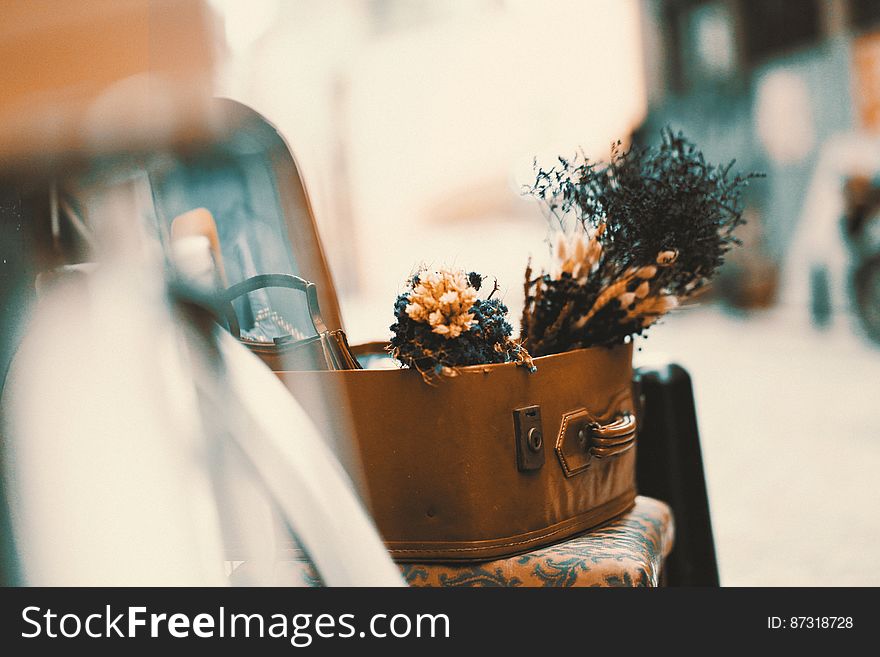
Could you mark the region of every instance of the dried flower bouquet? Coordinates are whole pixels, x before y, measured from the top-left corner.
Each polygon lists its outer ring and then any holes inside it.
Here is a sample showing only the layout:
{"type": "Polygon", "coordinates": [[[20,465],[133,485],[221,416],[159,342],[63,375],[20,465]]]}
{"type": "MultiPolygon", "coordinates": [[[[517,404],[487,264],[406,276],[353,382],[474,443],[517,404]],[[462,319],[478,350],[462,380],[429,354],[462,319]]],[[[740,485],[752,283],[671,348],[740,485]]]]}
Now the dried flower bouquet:
{"type": "Polygon", "coordinates": [[[478,297],[484,279],[479,274],[448,270],[421,270],[409,280],[409,291],[397,297],[390,353],[405,366],[416,368],[426,376],[435,373],[454,374],[457,366],[514,362],[535,369],[530,357],[559,353],[578,348],[620,344],[643,332],[665,314],[704,287],[723,262],[725,253],[737,242],[732,231],[743,222],[742,191],[755,174],[731,175],[732,162],[725,166],[707,164],[701,152],[682,135],[665,130],[658,147],[623,150],[617,142],[609,162],[592,163],[584,158],[559,158],[558,165],[548,170],[536,167],[536,182],[524,191],[542,202],[552,222],[553,266],[535,275],[529,262],[525,275],[525,299],[519,339],[513,339],[505,305],[493,297],[498,283],[485,300],[478,297]]]}
{"type": "Polygon", "coordinates": [[[528,353],[511,337],[512,328],[506,318],[507,308],[500,300],[492,298],[498,288],[496,284],[487,298],[481,299],[478,295],[484,280],[481,274],[442,269],[434,271],[425,269],[418,272],[409,281],[409,291],[398,296],[395,305],[396,322],[391,327],[393,335],[389,348],[391,355],[406,366],[416,368],[426,376],[437,374],[452,375],[456,367],[470,365],[515,362],[532,367],[528,353]]]}
{"type": "Polygon", "coordinates": [[[666,130],[658,147],[622,151],[618,142],[608,163],[592,163],[582,158],[559,159],[559,165],[548,170],[537,168],[536,182],[525,191],[542,201],[554,225],[554,267],[534,277],[530,262],[525,275],[525,302],[520,338],[534,356],[557,353],[576,348],[620,343],[641,332],[706,284],[723,261],[724,255],[737,241],[732,232],[742,221],[741,190],[755,174],[730,176],[733,162],[723,167],[706,164],[702,153],[681,135],[666,130]]]}

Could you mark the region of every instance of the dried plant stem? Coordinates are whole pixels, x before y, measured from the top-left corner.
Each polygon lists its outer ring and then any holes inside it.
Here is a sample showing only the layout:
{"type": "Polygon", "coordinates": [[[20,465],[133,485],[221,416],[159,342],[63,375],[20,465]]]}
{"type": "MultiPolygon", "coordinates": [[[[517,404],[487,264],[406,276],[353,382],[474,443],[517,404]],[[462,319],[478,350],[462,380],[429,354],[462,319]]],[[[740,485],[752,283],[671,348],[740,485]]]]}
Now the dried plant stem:
{"type": "Polygon", "coordinates": [[[533,285],[531,278],[532,273],[531,258],[529,258],[527,264],[525,273],[523,286],[524,294],[524,303],[520,325],[520,331],[524,334],[528,334],[527,328],[533,313],[529,311],[532,304],[531,289],[533,285]]]}
{"type": "Polygon", "coordinates": [[[543,338],[536,346],[544,344],[548,342],[552,342],[558,334],[567,319],[571,313],[574,304],[570,301],[565,303],[557,318],[551,326],[546,331],[543,338]]]}
{"type": "Polygon", "coordinates": [[[636,274],[633,272],[626,274],[620,279],[607,287],[597,298],[587,314],[583,316],[574,323],[573,328],[576,330],[580,330],[600,311],[609,303],[626,291],[626,287],[636,274]]]}

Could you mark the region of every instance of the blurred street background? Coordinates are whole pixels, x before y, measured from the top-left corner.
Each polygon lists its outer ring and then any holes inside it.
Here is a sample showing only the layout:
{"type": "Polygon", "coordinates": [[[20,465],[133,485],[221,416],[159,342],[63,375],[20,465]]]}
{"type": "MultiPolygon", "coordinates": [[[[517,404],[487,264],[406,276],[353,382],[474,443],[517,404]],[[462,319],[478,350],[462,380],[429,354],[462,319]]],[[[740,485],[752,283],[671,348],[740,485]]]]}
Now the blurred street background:
{"type": "Polygon", "coordinates": [[[740,234],[744,246],[731,256],[711,295],[669,318],[640,343],[639,362],[678,361],[693,375],[723,585],[880,585],[874,563],[880,538],[880,402],[878,214],[880,179],[880,3],[869,0],[469,0],[351,0],[317,3],[298,0],[213,0],[225,22],[229,53],[218,84],[223,93],[250,104],[277,123],[301,161],[341,298],[344,317],[352,342],[388,338],[392,301],[410,272],[420,263],[456,265],[497,277],[514,318],[521,311],[523,270],[530,255],[540,264],[547,256],[547,224],[536,205],[520,198],[520,187],[530,181],[532,157],[544,162],[581,150],[593,159],[606,156],[612,140],[650,144],[665,125],[685,132],[713,163],[737,159],[737,169],[768,174],[752,185],[746,199],[748,222],[740,234]]]}

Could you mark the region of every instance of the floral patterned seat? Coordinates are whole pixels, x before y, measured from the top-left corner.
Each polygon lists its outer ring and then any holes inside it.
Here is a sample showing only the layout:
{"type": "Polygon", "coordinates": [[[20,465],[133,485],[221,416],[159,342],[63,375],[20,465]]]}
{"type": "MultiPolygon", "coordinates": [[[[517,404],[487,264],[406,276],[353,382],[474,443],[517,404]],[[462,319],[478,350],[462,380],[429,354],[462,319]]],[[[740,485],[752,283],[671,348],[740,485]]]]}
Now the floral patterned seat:
{"type": "Polygon", "coordinates": [[[662,502],[641,495],[629,512],[601,527],[561,543],[514,557],[479,563],[463,564],[400,564],[406,580],[412,586],[498,586],[573,587],[577,586],[624,587],[656,586],[660,583],[663,563],[672,548],[674,531],[671,510],[662,502]]]}

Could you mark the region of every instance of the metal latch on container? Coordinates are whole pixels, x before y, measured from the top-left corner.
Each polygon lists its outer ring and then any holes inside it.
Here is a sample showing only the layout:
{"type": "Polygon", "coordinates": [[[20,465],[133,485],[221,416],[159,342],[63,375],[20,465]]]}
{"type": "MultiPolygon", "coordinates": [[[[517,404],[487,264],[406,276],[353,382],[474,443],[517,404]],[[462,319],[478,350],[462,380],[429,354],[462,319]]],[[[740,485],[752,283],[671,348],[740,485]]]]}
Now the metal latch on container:
{"type": "Polygon", "coordinates": [[[540,409],[539,405],[534,405],[513,410],[515,434],[517,467],[519,471],[532,471],[540,469],[543,465],[545,460],[544,451],[544,441],[540,409]]]}
{"type": "Polygon", "coordinates": [[[635,445],[636,433],[636,418],[631,412],[622,412],[612,420],[604,423],[598,421],[585,409],[579,409],[564,414],[555,447],[557,454],[566,477],[571,477],[587,469],[593,458],[607,458],[616,456],[631,449],[635,445]]]}

